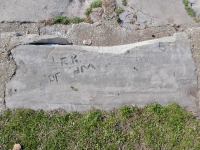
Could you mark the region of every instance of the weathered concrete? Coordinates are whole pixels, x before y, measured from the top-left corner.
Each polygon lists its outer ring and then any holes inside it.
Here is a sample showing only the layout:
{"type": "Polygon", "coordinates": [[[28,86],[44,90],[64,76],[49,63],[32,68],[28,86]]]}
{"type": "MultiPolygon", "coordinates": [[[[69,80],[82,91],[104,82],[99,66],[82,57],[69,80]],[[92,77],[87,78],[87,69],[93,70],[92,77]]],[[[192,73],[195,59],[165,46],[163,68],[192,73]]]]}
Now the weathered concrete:
{"type": "Polygon", "coordinates": [[[17,34],[13,33],[3,33],[5,34],[0,34],[0,112],[5,109],[5,103],[4,99],[5,93],[5,87],[6,83],[8,83],[12,77],[15,71],[16,67],[16,65],[11,56],[9,50],[10,50],[9,47],[10,40],[13,36],[17,36],[17,34]]]}
{"type": "Polygon", "coordinates": [[[177,24],[181,24],[190,23],[194,22],[192,18],[192,17],[189,16],[184,8],[184,4],[183,4],[182,0],[175,0],[177,1],[171,0],[167,0],[163,1],[159,0],[127,0],[127,5],[125,6],[122,5],[122,0],[116,0],[118,6],[123,8],[125,10],[121,15],[120,13],[120,18],[122,21],[122,25],[127,28],[132,29],[139,28],[143,29],[146,26],[150,27],[153,26],[160,26],[172,23],[173,22],[177,24]]]}
{"type": "Polygon", "coordinates": [[[170,37],[149,41],[121,46],[107,47],[69,46],[71,45],[64,46],[54,45],[56,46],[34,45],[21,45],[12,50],[12,54],[17,66],[16,74],[6,86],[5,99],[7,108],[13,108],[22,107],[36,109],[42,109],[47,110],[52,109],[63,108],[67,110],[78,110],[80,111],[89,109],[93,107],[104,109],[112,108],[127,104],[135,104],[138,106],[143,106],[152,102],[157,102],[164,105],[173,102],[177,102],[180,106],[185,107],[197,108],[198,101],[196,97],[197,85],[197,78],[195,72],[195,65],[191,55],[190,43],[185,34],[177,34],[173,37],[170,37]]]}
{"type": "Polygon", "coordinates": [[[77,16],[81,17],[85,17],[85,12],[86,8],[88,8],[90,4],[93,0],[72,0],[23,0],[0,0],[0,12],[1,10],[0,22],[4,21],[13,22],[11,21],[31,22],[36,22],[40,20],[47,20],[57,15],[65,15],[71,18],[72,17],[77,16]]]}
{"type": "MultiPolygon", "coordinates": [[[[116,2],[113,0],[102,0],[103,2],[104,13],[107,17],[111,15],[113,18],[113,14],[115,7],[115,2],[120,7],[122,7],[125,11],[119,17],[123,20],[122,26],[132,29],[139,28],[143,29],[145,25],[149,26],[149,27],[153,26],[157,26],[166,25],[173,22],[179,24],[190,23],[194,22],[192,18],[188,15],[184,8],[182,0],[175,0],[177,1],[171,0],[164,1],[158,0],[137,0],[131,1],[133,0],[127,0],[127,6],[122,6],[122,0],[116,0],[116,2]],[[135,24],[132,23],[132,20],[134,20],[135,24]],[[137,16],[137,18],[134,17],[137,16]]],[[[47,20],[57,15],[62,15],[66,16],[70,18],[77,16],[84,18],[86,18],[85,11],[94,0],[33,0],[4,0],[0,0],[0,9],[1,13],[0,18],[0,22],[11,22],[15,21],[24,22],[36,22],[42,20],[47,20]]],[[[199,3],[195,3],[194,10],[199,9],[195,6],[199,3]]]]}

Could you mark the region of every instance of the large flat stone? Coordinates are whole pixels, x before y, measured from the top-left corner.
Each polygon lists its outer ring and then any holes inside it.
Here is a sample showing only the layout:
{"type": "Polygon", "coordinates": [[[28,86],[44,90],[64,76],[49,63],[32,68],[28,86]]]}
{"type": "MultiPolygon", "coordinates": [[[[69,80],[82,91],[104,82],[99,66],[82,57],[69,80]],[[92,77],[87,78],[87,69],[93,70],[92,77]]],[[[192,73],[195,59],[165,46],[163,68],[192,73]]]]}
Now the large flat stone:
{"type": "Polygon", "coordinates": [[[120,17],[121,21],[122,19],[122,26],[126,27],[130,29],[136,28],[140,28],[143,29],[143,26],[146,25],[149,27],[156,26],[161,26],[173,23],[178,24],[183,24],[194,23],[194,21],[192,17],[188,15],[185,9],[185,7],[182,1],[183,0],[175,0],[177,1],[171,0],[164,0],[166,1],[158,0],[126,0],[128,5],[124,6],[122,4],[122,0],[116,0],[118,6],[123,8],[125,10],[120,17]],[[138,26],[134,27],[130,20],[137,18],[138,26]],[[126,24],[130,24],[129,26],[126,24]]]}
{"type": "Polygon", "coordinates": [[[55,16],[60,15],[64,15],[69,17],[70,18],[75,16],[84,17],[85,17],[85,12],[86,8],[88,8],[90,4],[90,3],[95,0],[72,0],[23,0],[0,0],[0,12],[1,10],[0,22],[5,21],[11,22],[15,21],[28,22],[36,22],[42,20],[47,20],[55,16]]]}
{"type": "Polygon", "coordinates": [[[16,108],[20,107],[45,110],[63,108],[69,111],[82,111],[94,107],[102,109],[108,109],[121,106],[126,104],[129,105],[133,104],[139,106],[143,106],[152,102],[157,102],[164,105],[174,102],[185,108],[187,106],[195,108],[198,101],[196,97],[197,83],[197,78],[195,72],[195,65],[191,55],[190,42],[184,33],[180,33],[173,36],[155,40],[121,46],[107,47],[94,47],[66,45],[67,46],[55,45],[50,46],[42,45],[22,45],[17,47],[12,50],[12,54],[17,66],[16,74],[6,86],[5,99],[7,108],[16,108]]]}

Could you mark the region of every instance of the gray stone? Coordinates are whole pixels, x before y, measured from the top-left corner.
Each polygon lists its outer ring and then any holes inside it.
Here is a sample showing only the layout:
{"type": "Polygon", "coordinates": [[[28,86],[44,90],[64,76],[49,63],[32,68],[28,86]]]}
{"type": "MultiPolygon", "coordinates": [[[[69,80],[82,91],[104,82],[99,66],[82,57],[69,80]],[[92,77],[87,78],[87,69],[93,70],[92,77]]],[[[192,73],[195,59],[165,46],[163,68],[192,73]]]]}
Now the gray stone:
{"type": "MultiPolygon", "coordinates": [[[[137,17],[137,21],[141,23],[141,24],[146,22],[148,27],[155,26],[161,26],[169,24],[173,22],[177,24],[194,23],[194,22],[193,18],[189,16],[184,8],[184,4],[183,4],[182,0],[176,0],[178,1],[170,0],[163,1],[159,0],[127,0],[127,6],[123,6],[121,0],[116,0],[118,6],[123,8],[125,11],[123,15],[120,15],[120,19],[124,22],[126,23],[122,24],[125,27],[129,27],[127,28],[131,29],[135,27],[131,25],[129,26],[126,24],[130,21],[127,21],[127,19],[128,18],[123,16],[126,15],[129,15],[125,12],[129,12],[129,14],[134,14],[136,13],[137,17]]],[[[134,17],[130,18],[130,16],[128,19],[134,19],[134,17]]]]}
{"type": "Polygon", "coordinates": [[[134,13],[133,13],[129,11],[126,10],[120,14],[119,15],[121,21],[122,19],[121,25],[122,23],[122,26],[128,29],[134,30],[137,26],[138,25],[135,25],[136,18],[133,18],[134,13]]]}
{"type": "Polygon", "coordinates": [[[90,3],[94,1],[95,0],[85,0],[87,1],[79,0],[72,0],[74,1],[68,0],[16,0],[0,0],[0,12],[1,10],[0,22],[6,21],[11,22],[15,21],[28,22],[36,22],[40,20],[46,20],[51,18],[57,15],[64,15],[70,18],[75,16],[84,17],[85,17],[85,9],[89,7],[90,3]]]}
{"type": "Polygon", "coordinates": [[[89,38],[89,40],[83,40],[83,45],[88,45],[89,47],[92,43],[92,42],[89,38]]]}
{"type": "Polygon", "coordinates": [[[10,82],[6,84],[5,103],[8,108],[16,108],[20,107],[45,110],[62,108],[69,111],[80,111],[87,110],[93,107],[104,109],[109,109],[118,107],[124,105],[132,105],[143,106],[152,102],[157,102],[164,105],[174,102],[178,103],[181,107],[190,107],[195,108],[198,101],[196,97],[197,83],[197,78],[195,72],[195,65],[191,55],[190,42],[185,34],[177,34],[173,37],[168,37],[156,40],[147,41],[128,45],[108,47],[92,47],[68,45],[63,46],[59,45],[48,46],[44,45],[22,45],[18,46],[12,50],[12,55],[17,65],[17,70],[10,82]]]}

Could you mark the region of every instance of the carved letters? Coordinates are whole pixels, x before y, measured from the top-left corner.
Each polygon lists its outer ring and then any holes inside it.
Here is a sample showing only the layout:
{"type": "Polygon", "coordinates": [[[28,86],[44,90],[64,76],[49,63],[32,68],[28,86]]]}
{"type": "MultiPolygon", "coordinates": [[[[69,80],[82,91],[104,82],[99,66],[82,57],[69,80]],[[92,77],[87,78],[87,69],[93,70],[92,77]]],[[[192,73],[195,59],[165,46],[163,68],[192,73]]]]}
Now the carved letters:
{"type": "Polygon", "coordinates": [[[59,72],[53,75],[50,75],[48,76],[50,81],[51,82],[55,81],[58,82],[58,78],[57,75],[61,73],[59,72]]]}
{"type": "Polygon", "coordinates": [[[95,70],[96,68],[95,69],[94,65],[90,64],[88,66],[82,65],[79,70],[79,67],[76,68],[78,69],[73,72],[76,74],[77,74],[81,72],[84,73],[84,69],[89,70],[91,68],[95,70]]]}
{"type": "MultiPolygon", "coordinates": [[[[59,59],[61,66],[71,66],[75,65],[77,66],[78,62],[79,62],[77,58],[77,55],[74,55],[70,57],[62,57],[59,59]]],[[[80,63],[80,66],[76,67],[77,68],[73,71],[74,73],[75,74],[83,73],[87,70],[91,69],[96,70],[95,66],[93,64],[89,63],[88,65],[81,65],[80,63]]],[[[50,82],[54,82],[54,81],[58,82],[58,77],[57,75],[61,73],[59,72],[53,75],[49,75],[48,77],[50,82]]],[[[53,63],[54,61],[54,57],[52,57],[53,63]]]]}

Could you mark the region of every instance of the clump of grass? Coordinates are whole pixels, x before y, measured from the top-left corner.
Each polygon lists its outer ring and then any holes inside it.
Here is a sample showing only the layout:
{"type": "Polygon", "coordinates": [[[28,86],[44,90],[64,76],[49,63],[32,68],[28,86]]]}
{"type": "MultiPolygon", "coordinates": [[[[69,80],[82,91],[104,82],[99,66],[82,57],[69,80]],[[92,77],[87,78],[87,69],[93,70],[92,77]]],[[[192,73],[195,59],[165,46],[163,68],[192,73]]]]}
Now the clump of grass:
{"type": "Polygon", "coordinates": [[[78,17],[73,17],[70,21],[71,23],[76,24],[77,24],[84,21],[84,20],[78,17]]]}
{"type": "Polygon", "coordinates": [[[187,11],[188,15],[190,15],[190,16],[195,18],[193,19],[197,22],[198,19],[196,17],[196,13],[193,8],[192,9],[189,5],[188,7],[189,3],[189,1],[187,0],[182,0],[182,1],[185,6],[185,10],[187,11]]]}
{"type": "Polygon", "coordinates": [[[97,0],[91,3],[89,8],[86,9],[85,14],[88,15],[90,14],[93,8],[102,7],[102,1],[101,0],[97,0]]]}
{"type": "Polygon", "coordinates": [[[85,12],[85,13],[87,16],[91,13],[92,9],[93,8],[87,8],[85,12]]]}
{"type": "Polygon", "coordinates": [[[121,14],[124,10],[122,8],[118,7],[119,8],[115,9],[115,11],[117,15],[121,14]]]}
{"type": "Polygon", "coordinates": [[[116,17],[116,21],[120,24],[122,21],[119,16],[119,14],[121,14],[124,10],[122,8],[118,7],[119,8],[115,9],[116,15],[117,13],[116,17]]]}
{"type": "Polygon", "coordinates": [[[71,19],[66,18],[68,17],[62,16],[56,16],[52,19],[51,24],[58,24],[56,23],[64,24],[69,24],[70,23],[77,24],[84,21],[84,20],[78,17],[74,17],[71,19]]]}
{"type": "Polygon", "coordinates": [[[122,5],[125,6],[127,5],[127,1],[126,0],[122,0],[122,5]]]}
{"type": "Polygon", "coordinates": [[[121,106],[123,107],[119,108],[119,112],[121,116],[127,118],[128,116],[129,118],[133,110],[133,107],[129,106],[121,106]]]}
{"type": "Polygon", "coordinates": [[[116,16],[116,20],[119,24],[123,22],[122,21],[119,16],[116,16]]]}
{"type": "Polygon", "coordinates": [[[102,1],[101,0],[97,0],[95,1],[90,4],[90,8],[95,8],[103,6],[102,5],[102,1]]]}
{"type": "Polygon", "coordinates": [[[189,15],[193,17],[196,17],[196,13],[191,7],[187,6],[185,6],[185,8],[188,14],[189,15]]]}
{"type": "Polygon", "coordinates": [[[64,16],[58,15],[60,16],[55,16],[52,22],[52,24],[60,23],[63,24],[69,24],[70,22],[68,18],[64,16]]]}
{"type": "Polygon", "coordinates": [[[195,16],[194,20],[197,24],[198,23],[200,22],[200,19],[197,19],[195,16]]]}
{"type": "Polygon", "coordinates": [[[73,112],[60,114],[56,112],[50,112],[48,113],[41,110],[37,111],[29,109],[25,109],[7,110],[0,114],[0,149],[11,149],[15,143],[21,143],[23,150],[38,149],[115,149],[141,149],[145,147],[147,149],[200,149],[200,122],[197,120],[190,114],[176,104],[173,103],[165,107],[156,103],[152,103],[144,108],[140,108],[129,106],[124,106],[118,109],[107,111],[103,111],[94,109],[84,113],[73,112]]]}
{"type": "Polygon", "coordinates": [[[184,5],[187,6],[188,6],[189,2],[188,0],[182,0],[184,5]]]}

